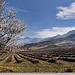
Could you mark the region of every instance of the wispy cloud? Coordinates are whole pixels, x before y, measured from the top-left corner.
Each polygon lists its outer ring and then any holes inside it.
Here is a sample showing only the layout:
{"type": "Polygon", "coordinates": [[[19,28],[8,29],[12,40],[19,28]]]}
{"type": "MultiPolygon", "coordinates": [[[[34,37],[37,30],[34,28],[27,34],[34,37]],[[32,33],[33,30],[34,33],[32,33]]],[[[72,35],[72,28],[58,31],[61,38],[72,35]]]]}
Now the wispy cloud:
{"type": "Polygon", "coordinates": [[[29,10],[19,9],[20,8],[10,7],[9,6],[6,8],[13,9],[19,12],[23,12],[30,13],[30,11],[29,10]]]}
{"type": "Polygon", "coordinates": [[[37,37],[44,38],[56,36],[58,34],[62,35],[68,32],[68,31],[75,30],[75,27],[54,27],[50,29],[43,29],[43,30],[36,33],[37,35],[37,37]]]}
{"type": "Polygon", "coordinates": [[[75,19],[75,2],[74,2],[67,7],[64,7],[60,6],[56,8],[59,9],[59,12],[56,14],[57,18],[62,19],[75,19]]]}

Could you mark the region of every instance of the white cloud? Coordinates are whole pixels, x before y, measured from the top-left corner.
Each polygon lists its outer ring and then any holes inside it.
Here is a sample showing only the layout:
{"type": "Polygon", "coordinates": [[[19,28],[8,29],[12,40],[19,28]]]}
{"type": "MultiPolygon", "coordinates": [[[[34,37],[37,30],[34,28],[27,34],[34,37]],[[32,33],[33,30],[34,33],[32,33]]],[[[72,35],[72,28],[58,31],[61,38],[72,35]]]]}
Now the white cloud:
{"type": "Polygon", "coordinates": [[[58,34],[62,35],[68,32],[68,31],[75,30],[75,27],[54,27],[50,29],[44,29],[41,31],[37,32],[37,37],[44,38],[56,36],[58,34]]]}
{"type": "Polygon", "coordinates": [[[69,7],[64,7],[60,6],[56,8],[59,9],[59,12],[56,14],[57,18],[62,19],[75,19],[75,2],[72,3],[72,5],[71,3],[69,7]]]}

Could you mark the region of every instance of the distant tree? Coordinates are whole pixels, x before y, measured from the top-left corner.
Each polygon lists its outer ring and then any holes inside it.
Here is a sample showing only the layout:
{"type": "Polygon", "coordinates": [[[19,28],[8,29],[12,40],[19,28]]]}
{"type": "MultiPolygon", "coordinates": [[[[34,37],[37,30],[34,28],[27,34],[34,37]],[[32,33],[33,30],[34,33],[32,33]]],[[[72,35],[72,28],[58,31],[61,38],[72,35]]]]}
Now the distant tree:
{"type": "Polygon", "coordinates": [[[16,18],[16,14],[17,12],[13,9],[7,8],[5,3],[6,1],[4,0],[0,0],[0,47],[1,49],[5,49],[9,47],[11,47],[17,45],[17,43],[20,38],[24,33],[24,30],[27,28],[25,24],[18,18],[16,18]]]}

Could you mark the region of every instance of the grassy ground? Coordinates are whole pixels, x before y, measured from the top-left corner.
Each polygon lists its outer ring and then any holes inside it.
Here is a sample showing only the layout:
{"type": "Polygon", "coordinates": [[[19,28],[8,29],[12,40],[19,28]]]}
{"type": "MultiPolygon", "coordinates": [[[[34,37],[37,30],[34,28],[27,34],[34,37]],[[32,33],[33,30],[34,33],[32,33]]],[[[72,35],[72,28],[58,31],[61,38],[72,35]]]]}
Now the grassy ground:
{"type": "Polygon", "coordinates": [[[44,48],[45,47],[33,47],[35,46],[28,48],[32,50],[44,48]]]}
{"type": "Polygon", "coordinates": [[[61,41],[63,42],[55,43],[55,45],[58,45],[68,43],[72,43],[74,41],[61,41]]]}
{"type": "MultiPolygon", "coordinates": [[[[15,60],[12,53],[12,62],[8,63],[5,63],[5,62],[8,58],[10,55],[10,54],[8,54],[9,56],[4,60],[0,62],[0,72],[23,72],[21,73],[26,72],[24,73],[28,72],[32,73],[30,72],[41,72],[39,73],[44,72],[56,72],[54,73],[59,72],[66,72],[64,71],[68,68],[72,68],[74,73],[75,71],[75,62],[69,63],[71,62],[61,61],[59,60],[55,63],[49,63],[46,61],[41,61],[40,59],[38,64],[34,64],[22,58],[20,58],[24,60],[24,62],[19,63],[15,63],[15,60]]],[[[18,57],[19,57],[19,56],[18,55],[18,57]]]]}

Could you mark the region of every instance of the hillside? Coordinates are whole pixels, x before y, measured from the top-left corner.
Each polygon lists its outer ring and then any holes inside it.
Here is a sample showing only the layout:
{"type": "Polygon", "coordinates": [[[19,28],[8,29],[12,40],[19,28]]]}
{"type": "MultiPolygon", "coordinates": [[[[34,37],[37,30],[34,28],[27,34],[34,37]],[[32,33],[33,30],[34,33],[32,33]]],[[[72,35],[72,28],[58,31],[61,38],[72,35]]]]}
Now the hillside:
{"type": "Polygon", "coordinates": [[[28,50],[30,50],[43,49],[43,50],[45,49],[49,49],[54,48],[52,49],[57,48],[66,48],[75,47],[75,34],[71,34],[71,35],[66,37],[53,40],[47,41],[36,43],[29,44],[23,45],[20,47],[28,50]]]}
{"type": "Polygon", "coordinates": [[[21,39],[19,42],[19,44],[28,44],[41,42],[53,40],[61,38],[63,38],[73,35],[71,34],[75,34],[75,30],[73,30],[66,33],[67,34],[59,35],[59,34],[55,36],[46,38],[32,38],[28,37],[22,38],[21,39]]]}
{"type": "Polygon", "coordinates": [[[62,38],[53,40],[42,42],[29,44],[23,45],[19,45],[19,48],[21,49],[17,50],[16,50],[15,54],[11,52],[12,53],[8,52],[1,52],[0,57],[0,72],[23,72],[21,73],[26,72],[24,73],[29,72],[27,73],[36,72],[48,72],[46,73],[50,72],[54,73],[59,72],[75,72],[75,34],[70,34],[72,35],[62,38]]]}

